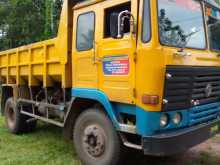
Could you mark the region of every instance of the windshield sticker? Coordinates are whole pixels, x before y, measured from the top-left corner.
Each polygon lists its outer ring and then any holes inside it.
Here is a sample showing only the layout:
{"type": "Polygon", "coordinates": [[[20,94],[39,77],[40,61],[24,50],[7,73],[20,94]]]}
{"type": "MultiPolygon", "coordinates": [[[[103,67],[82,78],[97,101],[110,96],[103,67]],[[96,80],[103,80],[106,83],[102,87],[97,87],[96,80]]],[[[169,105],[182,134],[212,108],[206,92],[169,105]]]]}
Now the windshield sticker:
{"type": "Polygon", "coordinates": [[[209,16],[213,17],[217,19],[220,19],[220,12],[219,11],[207,6],[206,9],[206,15],[209,16]]]}
{"type": "Polygon", "coordinates": [[[175,3],[177,5],[185,8],[192,11],[196,11],[200,10],[201,6],[200,5],[197,1],[191,0],[162,0],[166,2],[175,3]]]}
{"type": "Polygon", "coordinates": [[[108,56],[104,57],[103,62],[103,71],[105,75],[128,75],[129,73],[130,68],[129,59],[128,55],[119,55],[117,56],[108,56]]]}

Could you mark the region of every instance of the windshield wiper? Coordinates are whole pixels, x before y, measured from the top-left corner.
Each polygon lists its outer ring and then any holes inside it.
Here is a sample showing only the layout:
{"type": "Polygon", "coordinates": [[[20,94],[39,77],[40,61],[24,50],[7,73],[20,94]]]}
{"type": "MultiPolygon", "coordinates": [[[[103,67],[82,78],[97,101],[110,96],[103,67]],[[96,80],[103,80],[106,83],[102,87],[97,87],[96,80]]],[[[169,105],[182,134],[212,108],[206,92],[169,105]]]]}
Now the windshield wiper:
{"type": "Polygon", "coordinates": [[[180,50],[177,51],[179,52],[183,52],[188,44],[192,36],[196,34],[201,31],[201,29],[197,29],[199,30],[193,28],[191,33],[189,33],[189,34],[184,36],[184,39],[185,41],[183,45],[180,49],[180,50]]]}
{"type": "Polygon", "coordinates": [[[200,29],[196,30],[197,29],[193,30],[192,31],[192,32],[187,35],[185,35],[183,36],[185,41],[184,45],[178,50],[176,50],[178,51],[174,53],[174,56],[181,56],[179,57],[191,56],[191,53],[184,51],[192,36],[199,32],[200,31],[202,31],[200,29]]]}

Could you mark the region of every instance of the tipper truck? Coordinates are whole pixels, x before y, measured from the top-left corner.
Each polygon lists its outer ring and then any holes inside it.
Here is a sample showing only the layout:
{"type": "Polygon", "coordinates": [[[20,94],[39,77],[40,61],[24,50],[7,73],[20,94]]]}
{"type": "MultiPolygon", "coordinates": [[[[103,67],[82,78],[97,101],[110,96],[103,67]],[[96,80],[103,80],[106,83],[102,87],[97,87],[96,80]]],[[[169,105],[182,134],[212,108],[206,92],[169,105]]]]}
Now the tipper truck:
{"type": "Polygon", "coordinates": [[[38,120],[46,122],[63,128],[65,137],[72,139],[77,154],[85,165],[116,165],[122,157],[122,152],[127,148],[139,150],[145,155],[162,156],[167,156],[183,152],[194,146],[203,142],[219,132],[220,119],[220,8],[214,1],[198,0],[69,0],[64,0],[63,8],[61,14],[57,38],[1,52],[0,53],[1,107],[1,111],[4,116],[8,129],[15,134],[19,134],[31,131],[35,128],[38,120]]]}

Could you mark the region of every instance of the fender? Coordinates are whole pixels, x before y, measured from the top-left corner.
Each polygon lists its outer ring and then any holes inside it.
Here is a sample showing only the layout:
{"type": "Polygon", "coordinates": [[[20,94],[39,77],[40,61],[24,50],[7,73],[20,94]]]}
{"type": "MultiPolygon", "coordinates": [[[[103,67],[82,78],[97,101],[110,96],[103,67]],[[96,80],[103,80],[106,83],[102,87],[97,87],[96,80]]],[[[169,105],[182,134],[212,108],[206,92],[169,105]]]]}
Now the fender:
{"type": "Polygon", "coordinates": [[[116,115],[110,102],[109,99],[105,93],[99,90],[95,89],[79,88],[73,88],[72,91],[72,97],[79,98],[83,98],[93,100],[98,102],[103,105],[104,108],[107,114],[108,114],[116,129],[120,130],[119,122],[118,121],[116,115]]]}

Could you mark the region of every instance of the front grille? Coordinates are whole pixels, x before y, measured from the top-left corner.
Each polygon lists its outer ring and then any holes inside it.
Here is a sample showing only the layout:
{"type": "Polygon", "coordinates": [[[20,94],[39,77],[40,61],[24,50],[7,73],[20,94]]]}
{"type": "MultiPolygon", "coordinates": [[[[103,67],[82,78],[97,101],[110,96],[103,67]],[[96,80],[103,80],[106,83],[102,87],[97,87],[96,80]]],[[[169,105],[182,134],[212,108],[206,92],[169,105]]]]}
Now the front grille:
{"type": "Polygon", "coordinates": [[[167,111],[174,110],[178,110],[191,108],[195,106],[208,104],[213,103],[220,101],[220,67],[196,67],[168,66],[166,69],[166,76],[164,92],[164,99],[163,110],[167,111]]]}
{"type": "Polygon", "coordinates": [[[215,119],[219,116],[220,108],[220,103],[211,103],[211,104],[200,106],[196,106],[190,109],[189,114],[190,123],[188,124],[192,126],[193,125],[205,123],[211,121],[215,119]]]}

